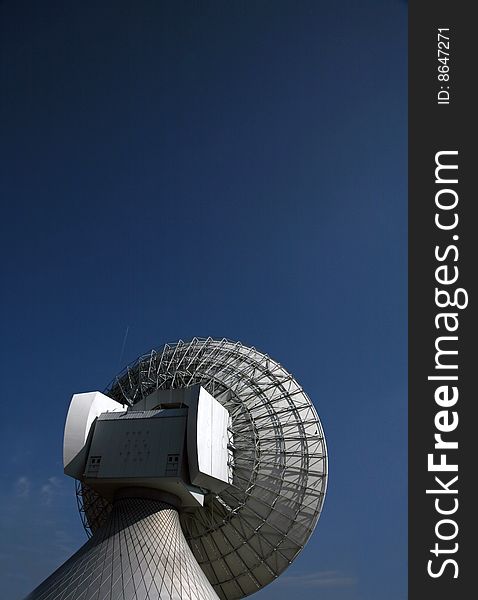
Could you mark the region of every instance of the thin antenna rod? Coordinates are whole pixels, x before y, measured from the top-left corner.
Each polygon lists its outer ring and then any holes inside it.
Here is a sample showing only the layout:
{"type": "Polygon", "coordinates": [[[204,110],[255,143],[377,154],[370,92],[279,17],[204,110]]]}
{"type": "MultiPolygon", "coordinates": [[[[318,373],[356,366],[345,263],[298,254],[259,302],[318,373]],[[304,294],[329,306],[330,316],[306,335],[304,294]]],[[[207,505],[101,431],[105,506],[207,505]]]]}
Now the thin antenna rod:
{"type": "Polygon", "coordinates": [[[122,361],[126,343],[127,338],[129,330],[129,324],[126,328],[126,329],[123,341],[120,357],[118,363],[118,370],[121,366],[121,363],[122,361]]]}

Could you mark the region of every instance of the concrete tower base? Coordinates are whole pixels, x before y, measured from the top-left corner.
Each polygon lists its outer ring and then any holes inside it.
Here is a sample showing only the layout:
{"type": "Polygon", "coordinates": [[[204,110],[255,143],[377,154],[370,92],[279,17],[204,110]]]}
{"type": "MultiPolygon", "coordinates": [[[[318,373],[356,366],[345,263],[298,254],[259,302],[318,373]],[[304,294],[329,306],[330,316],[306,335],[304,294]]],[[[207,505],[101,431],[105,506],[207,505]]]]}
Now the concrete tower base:
{"type": "Polygon", "coordinates": [[[219,600],[217,595],[193,555],[182,532],[177,511],[172,505],[160,500],[143,497],[130,497],[125,496],[116,500],[107,523],[77,552],[30,594],[26,600],[210,600],[219,600]]]}

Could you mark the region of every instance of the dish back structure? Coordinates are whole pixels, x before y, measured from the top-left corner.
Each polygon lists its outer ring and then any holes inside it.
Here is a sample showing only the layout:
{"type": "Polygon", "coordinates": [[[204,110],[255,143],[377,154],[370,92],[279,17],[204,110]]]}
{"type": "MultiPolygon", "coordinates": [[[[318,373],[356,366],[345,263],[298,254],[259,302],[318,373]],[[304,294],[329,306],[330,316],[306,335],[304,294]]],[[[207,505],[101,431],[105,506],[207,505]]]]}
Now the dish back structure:
{"type": "MultiPolygon", "coordinates": [[[[231,418],[230,437],[232,481],[220,492],[207,494],[203,507],[180,513],[180,524],[192,553],[219,597],[223,599],[234,600],[255,592],[277,578],[299,554],[316,526],[325,498],[328,468],[325,437],[319,418],[310,399],[293,377],[281,365],[257,350],[234,341],[195,338],[188,342],[176,341],[140,357],[114,379],[104,393],[121,404],[133,406],[158,389],[172,389],[201,385],[228,410],[231,418]]],[[[77,483],[77,499],[84,526],[89,536],[105,527],[113,505],[83,483],[77,483]]]]}

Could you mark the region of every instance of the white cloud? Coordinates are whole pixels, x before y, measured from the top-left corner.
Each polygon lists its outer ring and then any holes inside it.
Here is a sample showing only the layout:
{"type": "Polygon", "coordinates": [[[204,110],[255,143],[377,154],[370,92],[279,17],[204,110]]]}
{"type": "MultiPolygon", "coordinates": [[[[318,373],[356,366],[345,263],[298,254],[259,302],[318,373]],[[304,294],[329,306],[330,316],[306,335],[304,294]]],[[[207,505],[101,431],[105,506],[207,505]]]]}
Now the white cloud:
{"type": "Polygon", "coordinates": [[[54,497],[57,494],[61,491],[61,484],[60,480],[56,477],[50,477],[41,487],[40,492],[43,503],[48,505],[51,504],[54,497]]]}
{"type": "Polygon", "coordinates": [[[14,492],[16,497],[21,498],[28,498],[30,494],[30,490],[31,486],[28,478],[24,476],[17,478],[15,483],[15,487],[14,492]]]}

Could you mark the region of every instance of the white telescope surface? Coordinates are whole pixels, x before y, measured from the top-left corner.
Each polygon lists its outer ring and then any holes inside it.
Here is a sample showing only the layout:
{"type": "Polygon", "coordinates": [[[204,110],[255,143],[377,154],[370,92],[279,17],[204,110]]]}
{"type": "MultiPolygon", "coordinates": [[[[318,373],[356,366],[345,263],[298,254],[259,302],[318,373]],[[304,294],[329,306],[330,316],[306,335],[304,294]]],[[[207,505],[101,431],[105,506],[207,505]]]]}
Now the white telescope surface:
{"type": "Polygon", "coordinates": [[[324,432],[312,402],[293,376],[267,355],[236,341],[193,338],[190,342],[177,341],[140,357],[114,380],[105,394],[94,392],[73,395],[65,427],[64,450],[64,472],[77,480],[78,506],[86,529],[93,538],[29,596],[28,600],[238,600],[255,592],[276,579],[300,553],[313,531],[322,510],[327,487],[328,459],[324,432]]]}
{"type": "Polygon", "coordinates": [[[73,395],[68,412],[65,426],[63,452],[64,473],[75,478],[80,478],[83,474],[83,466],[84,462],[83,455],[86,451],[85,447],[91,427],[96,418],[102,413],[124,411],[124,407],[116,401],[98,391],[93,392],[83,393],[73,395]]]}
{"type": "MultiPolygon", "coordinates": [[[[192,387],[201,386],[229,412],[228,468],[231,478],[228,483],[216,478],[210,479],[222,484],[220,489],[204,485],[212,492],[205,496],[203,509],[180,513],[181,524],[187,540],[199,564],[222,600],[235,600],[253,593],[276,579],[300,553],[314,529],[322,509],[327,487],[328,465],[326,441],[319,417],[310,399],[292,375],[278,363],[257,350],[226,339],[194,338],[187,342],[180,341],[166,345],[140,357],[112,382],[106,393],[113,398],[130,406],[130,410],[155,408],[147,402],[183,393],[185,399],[192,387]]],[[[104,521],[111,507],[84,485],[79,491],[80,506],[86,527],[94,532],[104,521]]],[[[203,450],[199,439],[199,454],[203,460],[198,467],[208,469],[215,466],[208,462],[208,445],[203,450]]],[[[196,480],[190,460],[191,479],[196,480]]],[[[208,419],[205,414],[206,431],[208,419]]]]}

